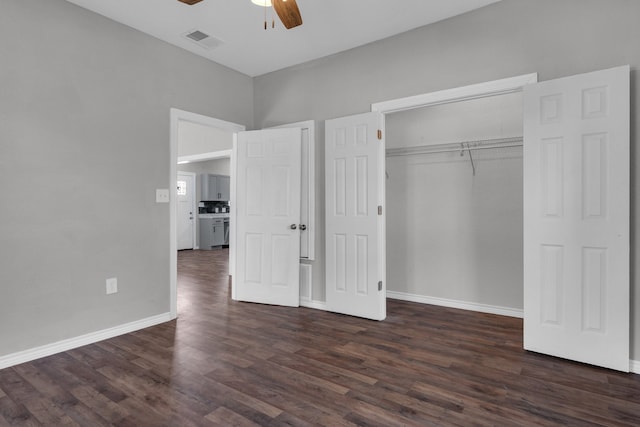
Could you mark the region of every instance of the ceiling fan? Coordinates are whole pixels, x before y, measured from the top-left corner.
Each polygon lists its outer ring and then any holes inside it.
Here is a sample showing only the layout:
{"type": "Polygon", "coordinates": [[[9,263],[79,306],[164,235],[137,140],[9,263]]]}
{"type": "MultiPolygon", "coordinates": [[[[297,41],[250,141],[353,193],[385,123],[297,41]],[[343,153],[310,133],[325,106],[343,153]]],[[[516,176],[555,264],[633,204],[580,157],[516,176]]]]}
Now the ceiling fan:
{"type": "MultiPolygon", "coordinates": [[[[274,9],[285,27],[289,29],[299,26],[303,23],[299,9],[295,0],[271,0],[274,9]]],[[[177,0],[185,4],[192,5],[198,3],[203,0],[177,0]]],[[[268,0],[261,0],[264,4],[268,4],[268,0]]]]}

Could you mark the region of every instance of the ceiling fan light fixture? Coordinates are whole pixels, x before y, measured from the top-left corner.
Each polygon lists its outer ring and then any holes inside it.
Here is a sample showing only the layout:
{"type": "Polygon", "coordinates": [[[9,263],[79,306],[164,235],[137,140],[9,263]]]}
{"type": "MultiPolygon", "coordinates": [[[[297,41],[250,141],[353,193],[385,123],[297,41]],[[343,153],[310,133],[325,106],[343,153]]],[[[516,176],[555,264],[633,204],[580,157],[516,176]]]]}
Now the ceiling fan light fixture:
{"type": "Polygon", "coordinates": [[[272,4],[271,0],[251,0],[253,4],[264,7],[271,7],[272,5],[272,4]]]}

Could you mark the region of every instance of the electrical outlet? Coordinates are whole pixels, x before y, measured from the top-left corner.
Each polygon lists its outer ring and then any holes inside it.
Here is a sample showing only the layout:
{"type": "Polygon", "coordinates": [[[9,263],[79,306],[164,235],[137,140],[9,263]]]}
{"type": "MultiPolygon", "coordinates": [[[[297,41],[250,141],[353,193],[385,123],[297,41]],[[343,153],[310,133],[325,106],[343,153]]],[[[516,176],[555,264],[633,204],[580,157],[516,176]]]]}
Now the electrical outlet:
{"type": "Polygon", "coordinates": [[[169,203],[169,198],[170,196],[169,189],[156,189],[156,203],[169,203]]]}
{"type": "Polygon", "coordinates": [[[110,278],[106,280],[106,293],[107,295],[117,293],[118,291],[117,278],[110,278]]]}

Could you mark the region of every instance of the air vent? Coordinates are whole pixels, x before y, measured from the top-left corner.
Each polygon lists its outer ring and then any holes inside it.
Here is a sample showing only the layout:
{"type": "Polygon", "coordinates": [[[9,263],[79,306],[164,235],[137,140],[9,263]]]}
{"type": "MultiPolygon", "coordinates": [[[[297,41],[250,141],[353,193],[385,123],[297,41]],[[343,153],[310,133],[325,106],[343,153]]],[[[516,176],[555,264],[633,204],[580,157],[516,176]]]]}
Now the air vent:
{"type": "Polygon", "coordinates": [[[209,35],[202,32],[198,30],[192,32],[187,34],[186,37],[187,37],[197,42],[199,42],[204,39],[209,37],[209,35]]]}
{"type": "Polygon", "coordinates": [[[211,50],[219,46],[224,42],[211,36],[200,30],[195,29],[182,34],[182,36],[191,41],[195,43],[199,46],[207,50],[211,50]]]}

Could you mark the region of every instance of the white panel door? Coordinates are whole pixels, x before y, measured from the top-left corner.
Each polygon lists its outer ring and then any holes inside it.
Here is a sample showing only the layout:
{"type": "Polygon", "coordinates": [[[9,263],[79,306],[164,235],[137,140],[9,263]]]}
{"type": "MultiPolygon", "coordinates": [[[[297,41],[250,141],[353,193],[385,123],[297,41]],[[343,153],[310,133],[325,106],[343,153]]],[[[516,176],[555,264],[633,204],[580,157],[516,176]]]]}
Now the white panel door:
{"type": "Polygon", "coordinates": [[[299,261],[300,239],[299,229],[300,213],[300,174],[301,154],[300,150],[301,130],[293,128],[242,132],[238,134],[237,149],[237,165],[235,206],[236,212],[236,272],[233,277],[234,300],[291,306],[299,306],[299,261]]]}
{"type": "Polygon", "coordinates": [[[384,200],[384,142],[382,138],[383,120],[381,113],[368,113],[326,121],[325,131],[326,221],[326,297],[328,310],[345,314],[382,321],[386,316],[386,286],[385,281],[386,265],[384,229],[385,221],[382,208],[384,200]]]}
{"type": "Polygon", "coordinates": [[[524,343],[525,349],[623,371],[629,371],[629,210],[630,206],[629,143],[630,100],[629,89],[629,66],[616,68],[525,86],[524,163],[524,343]]]}
{"type": "Polygon", "coordinates": [[[177,180],[177,250],[193,249],[195,245],[194,239],[195,235],[194,225],[195,209],[195,179],[193,174],[179,172],[177,180]]]}
{"type": "Polygon", "coordinates": [[[300,257],[309,260],[315,260],[315,235],[316,231],[315,218],[315,121],[303,121],[294,123],[277,126],[273,128],[301,128],[301,207],[300,214],[301,234],[300,257]]]}

